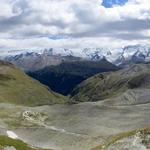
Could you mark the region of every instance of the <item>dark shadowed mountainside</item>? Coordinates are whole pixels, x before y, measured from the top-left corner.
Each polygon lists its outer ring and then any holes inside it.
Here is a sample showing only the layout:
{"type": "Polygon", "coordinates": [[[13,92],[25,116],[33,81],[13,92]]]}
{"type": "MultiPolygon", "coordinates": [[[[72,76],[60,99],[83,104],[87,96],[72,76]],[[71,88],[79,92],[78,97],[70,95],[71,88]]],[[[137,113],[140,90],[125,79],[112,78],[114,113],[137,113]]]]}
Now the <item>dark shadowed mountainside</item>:
{"type": "Polygon", "coordinates": [[[48,86],[53,90],[59,93],[66,95],[70,93],[77,84],[78,84],[89,77],[101,72],[115,71],[119,69],[119,68],[109,62],[105,59],[103,59],[99,61],[82,61],[66,62],[59,64],[61,65],[47,67],[38,71],[32,72],[27,73],[32,77],[38,80],[42,83],[48,86]]]}

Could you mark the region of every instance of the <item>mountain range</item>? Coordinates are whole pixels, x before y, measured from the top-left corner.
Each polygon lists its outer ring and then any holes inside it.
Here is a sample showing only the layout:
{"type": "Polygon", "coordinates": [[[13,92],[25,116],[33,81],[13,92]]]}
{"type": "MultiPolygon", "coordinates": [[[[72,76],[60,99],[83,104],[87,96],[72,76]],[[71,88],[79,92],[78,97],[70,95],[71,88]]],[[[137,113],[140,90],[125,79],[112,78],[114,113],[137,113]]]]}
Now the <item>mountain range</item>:
{"type": "MultiPolygon", "coordinates": [[[[150,128],[148,127],[150,124],[149,116],[150,110],[150,64],[148,63],[134,64],[122,69],[99,73],[85,80],[74,88],[68,97],[66,97],[54,92],[48,87],[33,79],[20,70],[15,66],[8,62],[0,61],[0,109],[0,148],[4,149],[10,146],[18,150],[27,150],[31,149],[44,150],[50,150],[52,149],[57,150],[61,149],[70,150],[117,150],[121,150],[125,147],[130,150],[136,149],[141,150],[141,146],[145,148],[144,150],[149,150],[150,132],[150,128]],[[14,139],[14,134],[17,139],[14,139]]],[[[79,61],[77,64],[74,62],[67,64],[67,68],[62,69],[66,72],[71,71],[72,65],[76,65],[75,69],[80,69],[82,74],[86,71],[84,66],[92,65],[91,61],[84,62],[79,61]]],[[[98,63],[103,64],[113,67],[113,65],[103,58],[103,60],[93,63],[92,68],[95,64],[95,69],[98,63]]],[[[63,71],[58,64],[58,75],[63,71]]],[[[73,69],[71,73],[80,73],[73,69]]],[[[55,66],[49,70],[56,70],[55,66]]],[[[64,81],[69,84],[69,80],[64,81]]],[[[54,84],[60,84],[58,81],[54,84]]],[[[90,72],[93,69],[89,69],[90,72]]]]}
{"type": "Polygon", "coordinates": [[[125,149],[132,150],[150,150],[150,121],[149,117],[150,111],[150,64],[149,60],[150,52],[149,46],[135,45],[137,46],[127,46],[120,49],[111,50],[103,49],[87,49],[75,51],[67,49],[53,49],[33,51],[12,51],[1,53],[0,70],[0,149],[35,150],[63,150],[121,150],[125,149]]]}
{"type": "Polygon", "coordinates": [[[145,63],[150,61],[150,45],[135,45],[133,46],[126,46],[122,48],[109,50],[105,48],[88,48],[80,49],[76,50],[76,49],[53,48],[41,50],[18,50],[6,51],[2,53],[0,58],[5,61],[10,62],[17,66],[24,71],[29,75],[34,78],[40,81],[41,83],[46,85],[53,90],[62,94],[67,95],[80,83],[86,79],[98,73],[118,70],[120,68],[129,66],[133,64],[141,63],[145,63]]]}
{"type": "Polygon", "coordinates": [[[120,66],[124,66],[135,63],[149,62],[150,60],[150,45],[132,45],[130,46],[126,46],[122,48],[113,49],[105,48],[94,48],[74,49],[54,48],[47,49],[41,50],[17,50],[5,51],[1,51],[1,55],[0,58],[4,60],[8,61],[18,66],[24,70],[29,71],[33,71],[41,69],[47,66],[56,65],[58,65],[65,61],[69,61],[84,60],[98,61],[104,58],[115,65],[120,66]]]}

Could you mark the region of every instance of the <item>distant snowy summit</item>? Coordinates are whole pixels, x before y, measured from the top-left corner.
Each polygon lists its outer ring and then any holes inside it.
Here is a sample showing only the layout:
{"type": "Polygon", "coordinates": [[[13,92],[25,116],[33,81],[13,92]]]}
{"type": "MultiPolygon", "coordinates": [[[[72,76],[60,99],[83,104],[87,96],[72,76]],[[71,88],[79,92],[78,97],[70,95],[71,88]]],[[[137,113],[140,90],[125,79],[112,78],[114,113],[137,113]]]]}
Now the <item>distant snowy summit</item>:
{"type": "Polygon", "coordinates": [[[134,63],[147,62],[149,62],[150,60],[150,45],[135,45],[131,46],[126,46],[122,48],[114,49],[98,48],[94,48],[74,49],[56,48],[52,48],[40,50],[16,50],[6,51],[2,51],[0,55],[0,58],[12,62],[24,60],[28,60],[29,61],[31,59],[36,61],[40,59],[45,59],[44,63],[47,63],[45,62],[50,61],[46,59],[50,59],[54,60],[51,58],[55,57],[58,59],[60,58],[58,57],[74,56],[71,58],[77,57],[81,57],[82,59],[86,59],[94,61],[98,61],[104,58],[108,60],[110,62],[116,65],[126,65],[134,63]]]}
{"type": "Polygon", "coordinates": [[[92,60],[102,60],[100,59],[105,58],[110,62],[118,66],[120,65],[124,65],[134,63],[149,62],[150,60],[150,45],[135,45],[133,46],[126,46],[122,48],[114,49],[105,49],[101,48],[93,49],[89,49],[87,48],[82,51],[82,52],[84,55],[85,56],[92,60]]]}

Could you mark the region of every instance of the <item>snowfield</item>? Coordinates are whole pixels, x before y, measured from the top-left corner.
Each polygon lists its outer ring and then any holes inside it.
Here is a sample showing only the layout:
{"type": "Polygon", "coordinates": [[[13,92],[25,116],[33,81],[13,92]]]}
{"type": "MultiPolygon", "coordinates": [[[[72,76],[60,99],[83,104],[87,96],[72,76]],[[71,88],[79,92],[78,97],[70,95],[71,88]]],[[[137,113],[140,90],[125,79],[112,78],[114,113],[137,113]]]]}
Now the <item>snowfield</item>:
{"type": "Polygon", "coordinates": [[[18,135],[16,134],[12,131],[9,130],[7,131],[6,132],[8,136],[9,137],[13,139],[19,139],[18,135]]]}

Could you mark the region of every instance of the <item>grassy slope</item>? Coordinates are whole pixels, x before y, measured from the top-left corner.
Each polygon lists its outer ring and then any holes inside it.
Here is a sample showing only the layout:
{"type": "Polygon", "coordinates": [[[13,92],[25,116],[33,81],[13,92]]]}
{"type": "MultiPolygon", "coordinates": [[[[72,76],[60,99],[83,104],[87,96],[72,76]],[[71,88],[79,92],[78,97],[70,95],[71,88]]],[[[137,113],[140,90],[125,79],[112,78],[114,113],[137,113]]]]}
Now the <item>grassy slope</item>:
{"type": "Polygon", "coordinates": [[[7,146],[16,148],[16,150],[43,150],[45,149],[34,148],[25,143],[20,140],[12,139],[6,136],[0,136],[0,150],[5,150],[5,146],[6,148],[7,146]]]}
{"type": "Polygon", "coordinates": [[[115,96],[121,94],[127,90],[128,89],[138,88],[141,87],[145,87],[149,88],[150,82],[149,83],[150,77],[149,72],[150,70],[149,65],[135,65],[128,69],[119,70],[121,71],[111,72],[98,74],[86,80],[76,87],[71,94],[72,101],[96,101],[101,100],[115,96]]]}
{"type": "Polygon", "coordinates": [[[47,87],[43,85],[39,82],[29,77],[24,73],[10,64],[1,61],[0,64],[0,102],[10,103],[24,105],[32,106],[50,104],[61,103],[65,103],[67,99],[63,96],[55,93],[47,88],[47,87]]]}

